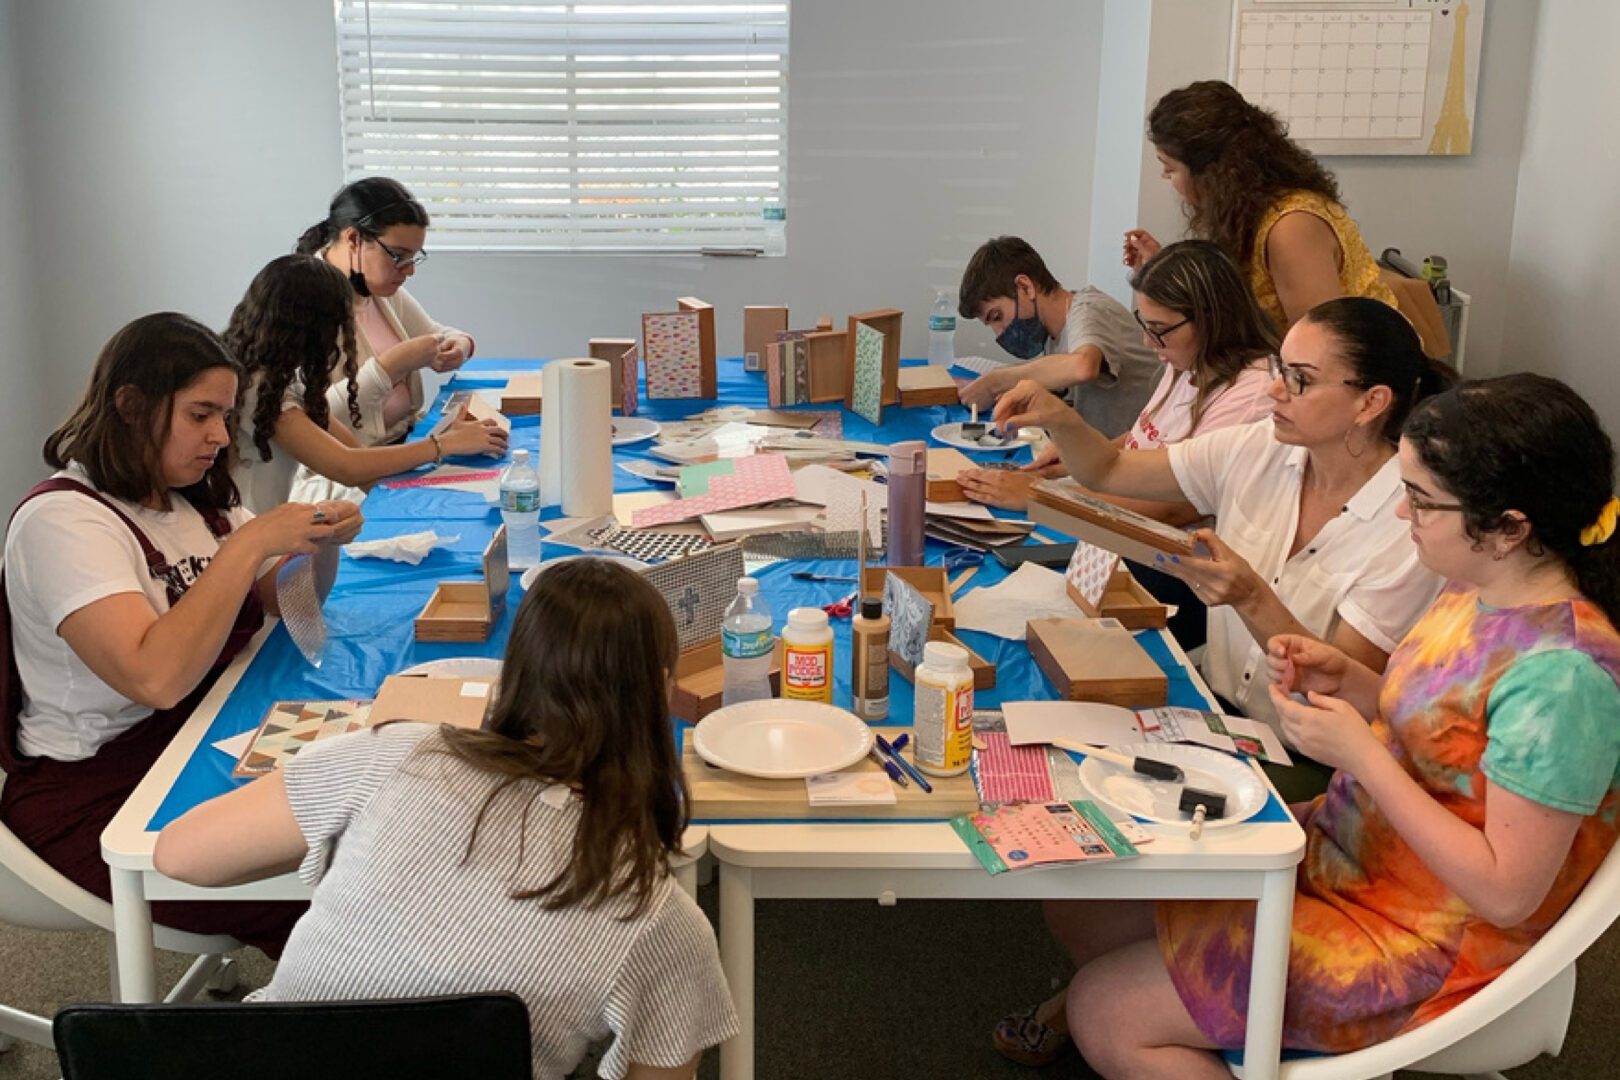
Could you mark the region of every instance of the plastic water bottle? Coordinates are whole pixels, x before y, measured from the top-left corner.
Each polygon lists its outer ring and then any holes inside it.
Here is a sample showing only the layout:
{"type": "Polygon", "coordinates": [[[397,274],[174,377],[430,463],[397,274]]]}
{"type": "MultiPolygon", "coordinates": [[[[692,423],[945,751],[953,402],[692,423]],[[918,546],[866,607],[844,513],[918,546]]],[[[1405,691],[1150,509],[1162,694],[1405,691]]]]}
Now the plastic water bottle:
{"type": "Polygon", "coordinates": [[[931,309],[929,321],[929,340],[928,361],[930,365],[949,367],[955,362],[954,341],[956,326],[956,312],[950,288],[936,287],[936,299],[931,309]]]}
{"type": "Polygon", "coordinates": [[[722,706],[771,697],[770,670],[775,651],[776,638],[772,631],[772,615],[759,590],[758,581],[749,577],[741,577],[737,583],[737,594],[724,614],[721,636],[724,680],[722,698],[722,706]]]}
{"type": "Polygon", "coordinates": [[[538,523],[540,511],[540,488],[537,472],[531,467],[527,448],[514,449],[512,463],[499,476],[500,515],[507,528],[509,565],[532,566],[539,564],[541,549],[538,523]]]}
{"type": "Polygon", "coordinates": [[[768,256],[784,256],[786,252],[785,233],[787,209],[779,204],[767,204],[762,209],[762,220],[764,232],[763,255],[768,256]]]}

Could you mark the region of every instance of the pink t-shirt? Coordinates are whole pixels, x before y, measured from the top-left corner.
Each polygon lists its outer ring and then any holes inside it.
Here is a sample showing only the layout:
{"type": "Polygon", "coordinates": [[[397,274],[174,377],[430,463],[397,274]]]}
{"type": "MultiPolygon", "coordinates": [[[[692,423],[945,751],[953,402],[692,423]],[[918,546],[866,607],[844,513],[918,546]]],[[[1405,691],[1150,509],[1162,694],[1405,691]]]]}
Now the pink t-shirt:
{"type": "MultiPolygon", "coordinates": [[[[1124,449],[1152,449],[1180,442],[1192,434],[1192,408],[1198,392],[1188,373],[1179,372],[1167,365],[1149,401],[1148,407],[1139,415],[1124,444],[1124,449]]],[[[1198,426],[1199,435],[1234,425],[1254,422],[1270,415],[1274,403],[1266,392],[1272,380],[1266,361],[1257,361],[1207,401],[1198,426]]]]}

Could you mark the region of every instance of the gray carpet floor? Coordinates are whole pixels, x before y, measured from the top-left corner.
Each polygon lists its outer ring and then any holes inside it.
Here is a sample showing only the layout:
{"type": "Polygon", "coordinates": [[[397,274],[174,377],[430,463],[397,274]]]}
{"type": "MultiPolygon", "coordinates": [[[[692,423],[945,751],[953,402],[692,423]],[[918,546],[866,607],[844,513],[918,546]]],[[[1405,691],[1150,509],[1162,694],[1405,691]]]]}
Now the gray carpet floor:
{"type": "MultiPolygon", "coordinates": [[[[1036,1000],[1067,975],[1064,963],[1043,930],[1038,910],[1030,904],[910,901],[888,909],[868,902],[770,901],[757,905],[758,985],[757,1074],[765,1080],[877,1080],[897,1077],[976,1078],[1090,1077],[1074,1056],[1038,1072],[1007,1062],[992,1050],[987,1036],[997,1017],[1036,1000]]],[[[0,1003],[48,1014],[68,1002],[106,999],[106,937],[94,934],[43,934],[0,926],[0,1003]]],[[[1620,1075],[1620,1031],[1612,1019],[1620,1013],[1620,934],[1617,927],[1582,960],[1574,1019],[1562,1056],[1515,1069],[1512,1080],[1569,1080],[1620,1075]]],[[[0,1080],[57,1077],[55,1055],[46,1049],[20,1044],[0,1057],[0,1080]]],[[[266,983],[273,966],[260,953],[246,949],[240,956],[244,990],[266,983]]],[[[187,957],[161,955],[159,976],[167,985],[185,969],[187,957]]],[[[700,1077],[716,1076],[716,1054],[706,1055],[700,1077]]],[[[699,895],[713,918],[715,891],[710,885],[699,895]]]]}

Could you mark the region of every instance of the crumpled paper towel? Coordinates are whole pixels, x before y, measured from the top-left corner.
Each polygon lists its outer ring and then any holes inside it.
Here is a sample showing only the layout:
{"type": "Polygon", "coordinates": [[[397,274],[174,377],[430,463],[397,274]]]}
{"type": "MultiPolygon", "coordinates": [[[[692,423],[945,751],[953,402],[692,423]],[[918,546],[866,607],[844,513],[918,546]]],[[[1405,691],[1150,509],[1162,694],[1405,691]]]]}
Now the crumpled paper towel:
{"type": "Polygon", "coordinates": [[[351,558],[371,557],[386,559],[417,566],[436,548],[449,546],[459,541],[460,535],[442,536],[431,530],[383,539],[348,543],[344,549],[351,558]]]}

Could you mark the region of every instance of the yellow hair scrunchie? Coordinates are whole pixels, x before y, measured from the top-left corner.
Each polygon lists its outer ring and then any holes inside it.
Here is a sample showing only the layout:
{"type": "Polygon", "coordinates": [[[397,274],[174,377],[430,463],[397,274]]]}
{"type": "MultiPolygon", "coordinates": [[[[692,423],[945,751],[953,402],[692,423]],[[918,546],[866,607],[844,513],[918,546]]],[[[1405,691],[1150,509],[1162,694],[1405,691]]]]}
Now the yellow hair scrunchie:
{"type": "Polygon", "coordinates": [[[1615,530],[1617,522],[1620,518],[1620,499],[1612,495],[1599,513],[1594,523],[1584,528],[1579,535],[1581,544],[1588,547],[1607,542],[1615,530]]]}

